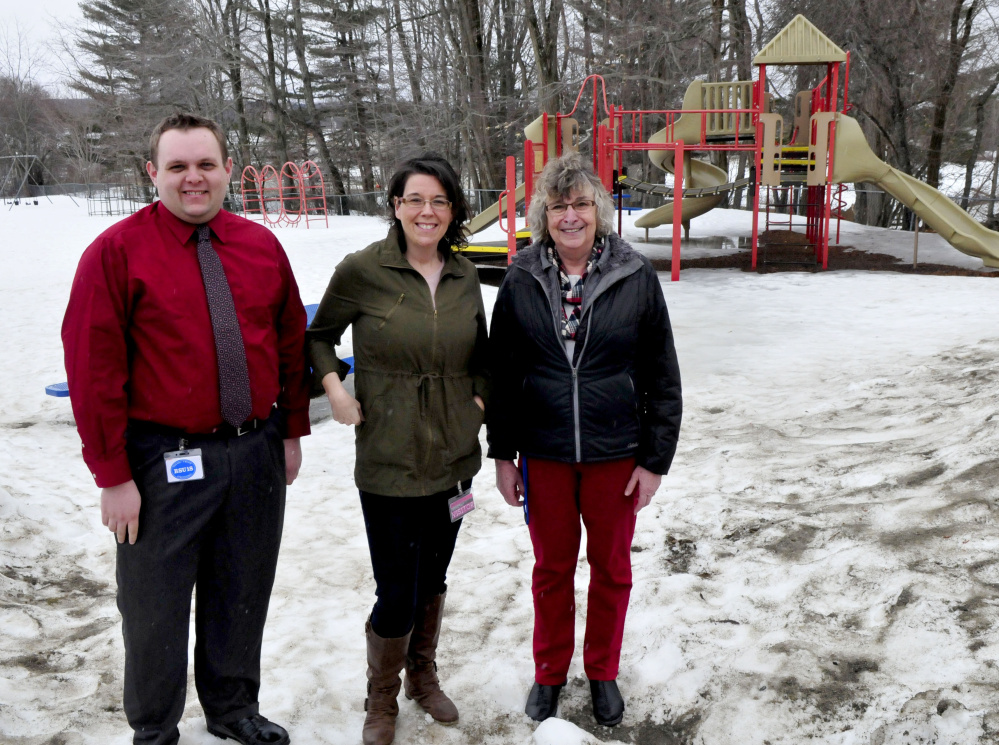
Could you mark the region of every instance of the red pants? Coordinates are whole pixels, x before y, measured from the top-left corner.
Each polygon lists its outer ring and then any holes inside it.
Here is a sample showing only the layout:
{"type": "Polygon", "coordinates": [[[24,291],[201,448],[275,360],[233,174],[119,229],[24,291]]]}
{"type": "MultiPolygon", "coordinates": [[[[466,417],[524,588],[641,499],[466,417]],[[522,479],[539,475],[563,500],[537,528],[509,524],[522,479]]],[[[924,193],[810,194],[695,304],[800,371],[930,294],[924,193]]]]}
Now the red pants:
{"type": "Polygon", "coordinates": [[[574,575],[579,553],[581,534],[580,517],[587,530],[586,553],[591,572],[583,654],[585,675],[591,680],[613,680],[617,678],[625,619],[632,585],[630,550],[635,528],[635,495],[626,498],[624,492],[635,467],[634,458],[596,463],[564,463],[533,458],[527,459],[527,493],[530,531],[535,557],[532,589],[535,609],[534,654],[537,682],[544,685],[559,685],[565,683],[574,647],[575,606],[574,599],[574,575]]]}

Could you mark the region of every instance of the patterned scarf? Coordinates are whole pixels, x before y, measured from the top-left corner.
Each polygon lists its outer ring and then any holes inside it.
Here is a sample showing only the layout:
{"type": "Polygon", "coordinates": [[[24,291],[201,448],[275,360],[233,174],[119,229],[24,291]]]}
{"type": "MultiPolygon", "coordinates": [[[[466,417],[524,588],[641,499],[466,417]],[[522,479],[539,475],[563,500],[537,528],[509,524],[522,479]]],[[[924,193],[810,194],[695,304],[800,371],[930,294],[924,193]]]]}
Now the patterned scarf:
{"type": "Polygon", "coordinates": [[[575,340],[580,323],[582,298],[585,281],[602,254],[604,244],[604,240],[597,240],[592,250],[586,266],[581,276],[575,282],[571,281],[554,245],[547,245],[548,258],[558,269],[562,300],[562,315],[561,331],[564,339],[575,340]],[[572,312],[567,314],[565,310],[566,303],[574,306],[572,312]]]}

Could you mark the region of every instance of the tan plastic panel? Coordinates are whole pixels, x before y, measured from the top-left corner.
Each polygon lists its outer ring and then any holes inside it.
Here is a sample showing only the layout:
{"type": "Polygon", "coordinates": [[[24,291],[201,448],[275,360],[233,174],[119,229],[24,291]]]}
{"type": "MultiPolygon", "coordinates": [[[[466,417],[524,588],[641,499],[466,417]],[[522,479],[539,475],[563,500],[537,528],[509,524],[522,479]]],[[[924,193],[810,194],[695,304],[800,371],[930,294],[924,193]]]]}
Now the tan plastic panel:
{"type": "MultiPolygon", "coordinates": [[[[732,81],[716,83],[702,83],[701,88],[702,98],[700,108],[708,110],[733,109],[752,109],[752,81],[732,81]]],[[[706,128],[707,136],[734,136],[736,132],[737,118],[739,135],[752,134],[752,114],[717,113],[706,115],[706,128]]],[[[688,107],[685,100],[683,108],[698,108],[693,106],[688,107]]]]}
{"type": "Polygon", "coordinates": [[[753,61],[753,65],[808,64],[820,64],[834,62],[846,62],[847,54],[800,13],[766,45],[756,56],[753,61]]]}
{"type": "Polygon", "coordinates": [[[809,144],[810,135],[809,122],[812,92],[809,89],[796,94],[795,99],[794,118],[795,138],[791,145],[798,145],[803,146],[809,144]]]}
{"type": "Polygon", "coordinates": [[[778,114],[770,113],[763,113],[758,117],[762,128],[762,143],[763,141],[760,181],[763,186],[780,186],[780,165],[781,145],[783,138],[783,120],[778,114]]]}
{"type": "Polygon", "coordinates": [[[820,186],[827,184],[829,145],[829,123],[835,120],[836,114],[832,112],[818,112],[811,117],[809,127],[815,126],[815,144],[809,144],[807,178],[805,183],[809,186],[820,186]]]}
{"type": "MultiPolygon", "coordinates": [[[[579,124],[573,117],[561,119],[563,151],[566,152],[578,150],[579,138],[579,124]]],[[[541,115],[524,128],[525,138],[539,145],[544,141],[544,115],[541,115]]],[[[548,119],[548,158],[556,157],[556,118],[553,114],[548,119]]],[[[535,172],[540,171],[542,166],[541,153],[539,149],[536,153],[536,164],[535,172]]]]}

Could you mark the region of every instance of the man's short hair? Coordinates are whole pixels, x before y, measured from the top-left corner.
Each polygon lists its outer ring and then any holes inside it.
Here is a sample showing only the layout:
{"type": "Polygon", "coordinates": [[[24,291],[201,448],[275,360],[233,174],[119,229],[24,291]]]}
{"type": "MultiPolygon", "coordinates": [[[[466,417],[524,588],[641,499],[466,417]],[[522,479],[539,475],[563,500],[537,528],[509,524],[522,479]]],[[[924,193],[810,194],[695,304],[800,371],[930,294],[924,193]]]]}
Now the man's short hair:
{"type": "Polygon", "coordinates": [[[219,144],[221,149],[223,164],[228,158],[228,150],[225,135],[220,126],[213,120],[187,112],[177,112],[163,119],[154,129],[151,135],[149,144],[150,160],[154,166],[158,165],[157,161],[159,140],[164,132],[175,129],[185,131],[198,128],[205,128],[212,132],[219,144]]]}

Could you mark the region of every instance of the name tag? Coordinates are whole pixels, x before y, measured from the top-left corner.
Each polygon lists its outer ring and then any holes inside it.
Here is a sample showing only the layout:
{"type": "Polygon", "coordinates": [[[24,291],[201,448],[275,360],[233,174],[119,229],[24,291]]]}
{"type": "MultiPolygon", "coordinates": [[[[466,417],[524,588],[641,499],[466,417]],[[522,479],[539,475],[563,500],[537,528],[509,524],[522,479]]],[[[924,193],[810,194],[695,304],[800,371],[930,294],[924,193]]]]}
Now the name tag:
{"type": "Polygon", "coordinates": [[[166,473],[168,483],[173,483],[204,479],[201,448],[168,452],[164,454],[166,473]]]}
{"type": "Polygon", "coordinates": [[[448,502],[450,517],[452,523],[458,520],[475,509],[474,499],[470,488],[461,492],[457,495],[449,499],[448,502]]]}

